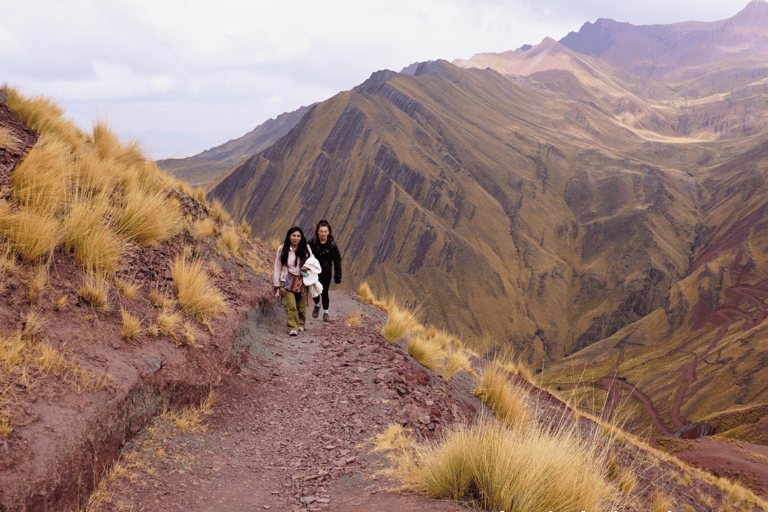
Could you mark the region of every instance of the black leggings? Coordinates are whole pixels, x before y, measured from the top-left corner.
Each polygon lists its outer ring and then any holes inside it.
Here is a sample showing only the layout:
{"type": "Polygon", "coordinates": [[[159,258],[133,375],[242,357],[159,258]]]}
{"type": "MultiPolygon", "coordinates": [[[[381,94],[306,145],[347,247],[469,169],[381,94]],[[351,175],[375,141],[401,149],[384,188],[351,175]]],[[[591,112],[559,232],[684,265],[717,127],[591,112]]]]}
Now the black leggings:
{"type": "Polygon", "coordinates": [[[329,291],[331,280],[331,272],[322,272],[319,276],[319,282],[323,285],[323,290],[321,296],[312,298],[316,306],[320,303],[320,297],[322,298],[322,305],[324,310],[329,310],[329,291]]]}

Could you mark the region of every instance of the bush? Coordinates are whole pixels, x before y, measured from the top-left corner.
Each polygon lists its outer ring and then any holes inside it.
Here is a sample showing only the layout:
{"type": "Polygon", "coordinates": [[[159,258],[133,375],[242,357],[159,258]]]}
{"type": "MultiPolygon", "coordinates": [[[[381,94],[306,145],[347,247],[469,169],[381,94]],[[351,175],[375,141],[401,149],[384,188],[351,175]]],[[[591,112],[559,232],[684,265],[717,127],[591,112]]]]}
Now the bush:
{"type": "Polygon", "coordinates": [[[0,234],[6,238],[12,245],[14,250],[26,261],[32,262],[47,254],[51,253],[59,242],[61,234],[59,221],[54,218],[21,210],[10,213],[7,205],[2,205],[0,209],[0,234]]]}
{"type": "Polygon", "coordinates": [[[600,440],[582,440],[574,430],[558,430],[552,433],[536,429],[511,429],[492,419],[484,418],[470,426],[462,424],[452,427],[440,441],[424,446],[412,446],[388,440],[385,449],[396,451],[390,458],[397,466],[391,471],[409,487],[427,494],[436,499],[476,499],[485,509],[512,512],[586,510],[614,510],[622,501],[620,493],[607,479],[605,467],[606,443],[600,440]]]}
{"type": "Polygon", "coordinates": [[[419,326],[418,320],[413,313],[400,307],[393,301],[389,306],[387,323],[382,330],[381,333],[387,341],[392,342],[405,336],[419,326]]]}
{"type": "Polygon", "coordinates": [[[114,220],[118,227],[118,233],[128,240],[141,245],[150,245],[164,240],[176,233],[180,225],[181,215],[178,209],[168,202],[163,192],[153,192],[143,187],[128,189],[123,199],[122,207],[117,210],[114,220]]]}
{"type": "Polygon", "coordinates": [[[176,293],[182,310],[189,315],[201,321],[205,321],[210,317],[224,312],[226,308],[223,296],[210,281],[208,274],[202,267],[202,260],[187,261],[183,256],[175,259],[172,265],[172,274],[176,293]]]}

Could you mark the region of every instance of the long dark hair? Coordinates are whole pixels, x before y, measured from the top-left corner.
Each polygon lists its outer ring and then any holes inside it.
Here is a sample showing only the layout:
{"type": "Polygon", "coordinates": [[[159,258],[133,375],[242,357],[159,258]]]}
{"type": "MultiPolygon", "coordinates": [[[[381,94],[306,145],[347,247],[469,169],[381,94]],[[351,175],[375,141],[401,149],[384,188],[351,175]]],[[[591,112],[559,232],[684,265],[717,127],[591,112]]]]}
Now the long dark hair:
{"type": "Polygon", "coordinates": [[[309,251],[303,231],[297,226],[289,228],[284,241],[281,256],[281,262],[284,267],[288,264],[288,256],[290,251],[291,243],[290,238],[293,233],[298,231],[301,235],[301,239],[295,251],[296,254],[299,259],[300,265],[298,266],[303,266],[309,256],[309,251]]]}
{"type": "Polygon", "coordinates": [[[318,232],[321,227],[327,227],[329,231],[328,242],[333,241],[332,229],[330,223],[325,219],[321,219],[317,224],[315,230],[314,238],[319,244],[319,237],[318,232]]]}

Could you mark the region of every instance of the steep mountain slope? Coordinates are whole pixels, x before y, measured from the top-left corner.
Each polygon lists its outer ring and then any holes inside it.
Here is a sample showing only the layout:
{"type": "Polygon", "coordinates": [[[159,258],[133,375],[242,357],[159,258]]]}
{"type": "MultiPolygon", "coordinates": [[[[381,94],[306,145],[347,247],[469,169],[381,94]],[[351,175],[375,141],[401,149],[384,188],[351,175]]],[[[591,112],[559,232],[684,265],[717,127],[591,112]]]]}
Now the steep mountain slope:
{"type": "Polygon", "coordinates": [[[413,77],[386,71],[376,73],[356,90],[343,93],[313,108],[287,136],[241,165],[211,192],[239,218],[246,219],[261,237],[280,237],[293,222],[309,229],[318,218],[328,217],[339,235],[346,266],[353,283],[367,280],[384,293],[397,293],[423,304],[430,321],[481,336],[485,333],[530,353],[534,361],[559,357],[607,336],[658,307],[666,290],[684,274],[695,235],[698,189],[690,175],[621,155],[642,150],[646,141],[623,128],[597,105],[574,100],[559,93],[505,79],[493,71],[463,70],[444,62],[422,64],[413,77]]]}
{"type": "Polygon", "coordinates": [[[765,334],[768,327],[765,299],[768,294],[768,220],[768,143],[764,143],[740,157],[709,172],[702,182],[705,215],[698,230],[697,241],[688,276],[673,287],[661,308],[612,336],[548,368],[544,374],[544,382],[589,398],[583,402],[601,407],[606,406],[605,415],[613,415],[618,406],[620,417],[628,416],[627,425],[638,432],[652,424],[655,434],[687,433],[692,436],[718,434],[764,444],[768,443],[765,433],[766,404],[768,400],[768,339],[765,334]]]}
{"type": "Polygon", "coordinates": [[[710,378],[696,381],[696,369],[727,336],[719,333],[724,321],[719,309],[757,308],[748,329],[761,324],[763,263],[754,244],[762,243],[759,234],[744,234],[759,220],[766,103],[765,2],[757,0],[729,21],[638,28],[604,19],[559,43],[548,38],[536,46],[500,54],[483,54],[453,66],[441,61],[409,66],[402,74],[379,71],[362,85],[313,107],[288,134],[232,171],[210,192],[261,236],[280,238],[292,223],[309,230],[318,218],[329,217],[339,238],[351,286],[367,279],[378,293],[401,295],[408,303],[421,303],[426,321],[472,336],[489,338],[492,346],[514,345],[536,368],[545,367],[545,382],[582,393],[592,387],[591,404],[607,404],[610,415],[623,393],[632,411],[629,422],[638,432],[653,423],[658,432],[669,435],[710,414],[728,413],[728,420],[711,420],[708,427],[739,424],[739,414],[728,412],[735,402],[757,407],[766,398],[749,384],[765,378],[760,364],[743,345],[730,356],[747,366],[709,365],[710,378]],[[715,281],[742,266],[736,293],[751,297],[742,305],[715,281]],[[741,369],[751,376],[740,386],[717,388],[741,369]],[[716,320],[706,336],[704,318],[716,320]],[[602,30],[611,36],[595,47],[602,30]],[[579,372],[590,361],[588,376],[579,372]],[[559,364],[550,364],[585,349],[559,364]]]}
{"type": "Polygon", "coordinates": [[[229,170],[252,155],[268,147],[294,127],[310,107],[301,107],[295,111],[283,114],[274,119],[270,119],[243,136],[216,147],[187,158],[161,160],[156,163],[160,169],[195,186],[207,188],[225,176],[229,170]]]}

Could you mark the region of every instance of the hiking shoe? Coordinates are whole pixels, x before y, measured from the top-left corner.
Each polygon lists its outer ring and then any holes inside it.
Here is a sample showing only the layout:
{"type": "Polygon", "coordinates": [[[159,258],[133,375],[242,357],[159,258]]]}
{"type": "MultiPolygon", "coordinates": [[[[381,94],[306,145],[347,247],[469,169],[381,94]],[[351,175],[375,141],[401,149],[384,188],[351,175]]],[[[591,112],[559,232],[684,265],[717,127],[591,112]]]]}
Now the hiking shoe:
{"type": "Polygon", "coordinates": [[[330,321],[330,317],[328,313],[324,313],[323,316],[323,320],[324,322],[328,322],[330,321]]]}
{"type": "Polygon", "coordinates": [[[299,331],[302,332],[306,331],[305,330],[305,328],[306,327],[303,326],[299,327],[299,331]]]}
{"type": "Polygon", "coordinates": [[[288,332],[289,336],[297,336],[298,334],[298,332],[296,330],[292,330],[288,332]]]}
{"type": "Polygon", "coordinates": [[[319,313],[320,309],[320,305],[315,305],[312,313],[312,317],[314,318],[318,318],[319,313]]]}

